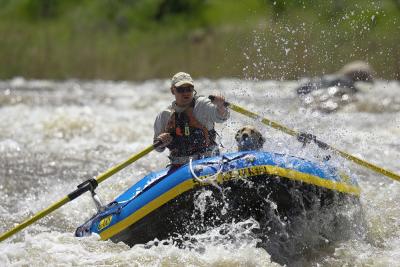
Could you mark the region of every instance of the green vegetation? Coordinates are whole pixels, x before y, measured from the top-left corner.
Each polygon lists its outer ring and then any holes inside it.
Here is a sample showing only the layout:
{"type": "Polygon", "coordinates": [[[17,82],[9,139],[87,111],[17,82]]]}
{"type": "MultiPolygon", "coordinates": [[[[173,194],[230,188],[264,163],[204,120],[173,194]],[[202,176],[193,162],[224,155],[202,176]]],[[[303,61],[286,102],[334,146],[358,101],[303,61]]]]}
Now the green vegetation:
{"type": "Polygon", "coordinates": [[[368,61],[382,78],[400,79],[400,2],[396,0],[367,1],[345,0],[243,0],[232,1],[212,0],[0,0],[0,79],[22,76],[29,78],[63,79],[67,78],[98,79],[120,79],[137,80],[170,77],[173,72],[184,70],[199,76],[213,78],[229,76],[252,79],[294,79],[302,76],[333,72],[349,61],[359,59],[368,61]]]}

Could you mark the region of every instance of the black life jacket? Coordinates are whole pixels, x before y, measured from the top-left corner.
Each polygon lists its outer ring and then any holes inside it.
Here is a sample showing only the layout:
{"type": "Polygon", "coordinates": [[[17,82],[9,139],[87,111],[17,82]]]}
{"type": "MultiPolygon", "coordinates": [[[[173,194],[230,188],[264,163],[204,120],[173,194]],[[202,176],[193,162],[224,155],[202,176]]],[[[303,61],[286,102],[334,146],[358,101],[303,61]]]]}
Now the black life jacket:
{"type": "Polygon", "coordinates": [[[170,149],[171,157],[181,157],[194,155],[204,153],[211,147],[215,146],[216,133],[215,129],[209,130],[204,126],[194,117],[193,112],[196,99],[194,99],[188,108],[181,112],[173,110],[167,125],[166,132],[170,133],[173,137],[173,141],[167,146],[170,149]]]}

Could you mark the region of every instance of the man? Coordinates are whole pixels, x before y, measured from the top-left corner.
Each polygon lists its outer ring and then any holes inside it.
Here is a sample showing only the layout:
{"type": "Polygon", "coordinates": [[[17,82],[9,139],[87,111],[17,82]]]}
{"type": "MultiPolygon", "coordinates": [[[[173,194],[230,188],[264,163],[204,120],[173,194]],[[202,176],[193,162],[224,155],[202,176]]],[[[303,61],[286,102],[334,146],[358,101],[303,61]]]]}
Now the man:
{"type": "Polygon", "coordinates": [[[202,96],[196,97],[196,93],[193,80],[189,74],[182,72],[178,72],[172,77],[170,90],[175,99],[169,107],[158,114],[154,124],[154,142],[160,141],[163,143],[155,149],[161,153],[167,147],[170,151],[170,159],[172,167],[177,167],[188,162],[190,158],[197,159],[204,157],[208,157],[219,153],[215,139],[217,134],[214,128],[214,123],[221,123],[227,120],[229,116],[229,112],[224,105],[224,97],[220,96],[216,96],[212,103],[208,98],[202,96]]]}

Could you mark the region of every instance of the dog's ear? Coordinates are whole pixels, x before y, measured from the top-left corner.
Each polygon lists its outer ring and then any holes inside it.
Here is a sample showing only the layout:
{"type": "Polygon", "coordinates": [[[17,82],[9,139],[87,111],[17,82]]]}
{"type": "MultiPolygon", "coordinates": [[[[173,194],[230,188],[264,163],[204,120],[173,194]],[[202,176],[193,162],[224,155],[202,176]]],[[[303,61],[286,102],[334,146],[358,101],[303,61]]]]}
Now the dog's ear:
{"type": "Polygon", "coordinates": [[[235,136],[235,139],[238,143],[240,141],[240,137],[241,133],[242,130],[238,130],[235,136]]]}
{"type": "Polygon", "coordinates": [[[257,131],[256,132],[258,136],[258,143],[259,141],[260,145],[263,145],[264,144],[266,140],[263,136],[261,132],[257,131]]]}
{"type": "Polygon", "coordinates": [[[261,135],[259,138],[259,141],[262,146],[265,142],[266,140],[266,139],[261,135]]]}

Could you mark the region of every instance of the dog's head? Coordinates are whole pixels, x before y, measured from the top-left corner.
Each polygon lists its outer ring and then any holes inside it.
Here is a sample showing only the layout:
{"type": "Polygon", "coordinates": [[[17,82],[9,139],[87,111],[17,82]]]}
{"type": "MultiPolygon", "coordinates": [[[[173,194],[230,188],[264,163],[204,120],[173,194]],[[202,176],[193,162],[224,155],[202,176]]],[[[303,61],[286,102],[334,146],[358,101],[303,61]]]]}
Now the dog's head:
{"type": "Polygon", "coordinates": [[[265,141],[265,139],[259,131],[252,126],[245,126],[240,129],[236,132],[235,138],[237,142],[238,148],[239,151],[254,150],[261,150],[265,141]]]}

